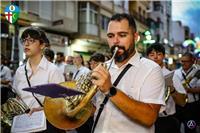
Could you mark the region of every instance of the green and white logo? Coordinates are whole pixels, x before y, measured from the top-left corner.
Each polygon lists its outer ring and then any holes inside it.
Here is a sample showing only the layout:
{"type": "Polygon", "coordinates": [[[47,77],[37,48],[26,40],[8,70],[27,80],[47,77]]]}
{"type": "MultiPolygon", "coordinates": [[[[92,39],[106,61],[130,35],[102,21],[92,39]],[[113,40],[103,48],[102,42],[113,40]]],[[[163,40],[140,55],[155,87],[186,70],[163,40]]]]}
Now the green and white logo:
{"type": "Polygon", "coordinates": [[[4,10],[6,18],[11,24],[15,23],[17,20],[18,19],[20,10],[18,6],[14,5],[11,4],[11,5],[6,6],[5,10],[4,10]]]}

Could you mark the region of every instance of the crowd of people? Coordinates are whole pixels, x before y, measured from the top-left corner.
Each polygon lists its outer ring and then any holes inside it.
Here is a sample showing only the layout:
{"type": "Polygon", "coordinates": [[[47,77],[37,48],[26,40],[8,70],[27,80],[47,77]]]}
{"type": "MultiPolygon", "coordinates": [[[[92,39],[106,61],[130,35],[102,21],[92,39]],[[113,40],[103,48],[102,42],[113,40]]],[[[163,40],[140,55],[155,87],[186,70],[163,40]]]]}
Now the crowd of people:
{"type": "Polygon", "coordinates": [[[77,53],[74,55],[65,57],[64,53],[59,52],[55,54],[53,50],[47,46],[49,43],[44,31],[35,27],[29,27],[22,33],[21,40],[27,60],[23,65],[18,68],[12,78],[10,69],[4,65],[5,56],[1,55],[1,105],[5,104],[9,97],[8,92],[14,90],[18,95],[30,109],[29,114],[43,110],[43,106],[44,96],[24,91],[22,89],[28,87],[50,83],[58,83],[68,81],[76,81],[83,75],[91,73],[91,80],[93,84],[98,86],[98,92],[95,96],[94,104],[96,111],[84,125],[74,130],[66,131],[59,129],[47,121],[47,128],[44,132],[50,133],[69,132],[76,132],[80,133],[84,132],[107,133],[116,133],[120,132],[131,133],[200,133],[200,74],[200,68],[194,55],[190,52],[185,52],[180,59],[181,67],[171,71],[167,69],[163,61],[165,58],[165,49],[162,44],[156,43],[149,46],[146,52],[148,57],[142,57],[135,48],[135,44],[138,39],[138,35],[134,17],[128,14],[123,13],[113,15],[109,22],[107,32],[107,41],[112,54],[116,53],[112,60],[108,59],[101,53],[94,53],[88,62],[90,66],[86,66],[82,55],[77,53]],[[102,110],[100,114],[103,99],[107,99],[107,102],[102,110]],[[171,74],[170,84],[165,83],[167,78],[171,74]],[[97,119],[99,114],[102,115],[97,119]]]}

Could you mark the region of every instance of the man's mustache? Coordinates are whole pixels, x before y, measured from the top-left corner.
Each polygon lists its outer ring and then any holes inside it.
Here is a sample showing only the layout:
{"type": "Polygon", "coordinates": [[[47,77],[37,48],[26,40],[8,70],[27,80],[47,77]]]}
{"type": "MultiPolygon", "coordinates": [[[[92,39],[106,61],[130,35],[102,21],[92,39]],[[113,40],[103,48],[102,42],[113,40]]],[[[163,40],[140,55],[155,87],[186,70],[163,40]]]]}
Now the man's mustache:
{"type": "Polygon", "coordinates": [[[113,54],[116,46],[117,47],[120,49],[124,50],[125,52],[125,47],[124,46],[114,45],[111,47],[111,53],[113,54]]]}

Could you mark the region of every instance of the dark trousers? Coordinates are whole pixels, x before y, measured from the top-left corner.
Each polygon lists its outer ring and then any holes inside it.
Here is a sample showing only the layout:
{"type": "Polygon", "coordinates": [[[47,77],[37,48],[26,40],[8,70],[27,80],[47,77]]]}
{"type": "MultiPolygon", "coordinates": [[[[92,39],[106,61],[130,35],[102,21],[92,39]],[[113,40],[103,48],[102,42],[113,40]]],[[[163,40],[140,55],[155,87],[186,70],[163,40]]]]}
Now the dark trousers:
{"type": "Polygon", "coordinates": [[[176,117],[184,124],[185,132],[186,133],[199,133],[200,119],[200,101],[195,101],[197,102],[189,103],[188,103],[183,107],[176,105],[176,117]]]}
{"type": "Polygon", "coordinates": [[[155,123],[155,133],[180,133],[180,123],[178,119],[173,116],[175,115],[169,115],[171,116],[162,117],[158,117],[155,123]]]}
{"type": "Polygon", "coordinates": [[[1,105],[5,103],[6,102],[8,98],[8,94],[9,88],[5,87],[2,86],[1,89],[1,105]]]}
{"type": "Polygon", "coordinates": [[[48,120],[46,120],[47,122],[47,129],[43,131],[37,133],[65,133],[65,131],[57,128],[52,125],[52,124],[48,122],[48,120]]]}
{"type": "Polygon", "coordinates": [[[79,133],[91,133],[92,126],[94,121],[93,118],[93,116],[92,116],[85,122],[87,123],[85,123],[80,127],[75,130],[79,133]]]}

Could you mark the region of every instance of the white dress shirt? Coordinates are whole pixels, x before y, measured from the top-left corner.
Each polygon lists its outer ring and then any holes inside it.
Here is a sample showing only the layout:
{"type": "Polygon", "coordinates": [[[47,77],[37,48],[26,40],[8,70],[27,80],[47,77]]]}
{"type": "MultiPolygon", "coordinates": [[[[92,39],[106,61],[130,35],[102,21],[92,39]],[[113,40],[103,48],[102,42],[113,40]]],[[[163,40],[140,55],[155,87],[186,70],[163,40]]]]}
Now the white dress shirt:
{"type": "Polygon", "coordinates": [[[67,65],[63,62],[59,63],[54,64],[57,66],[59,71],[60,71],[60,73],[64,74],[65,72],[65,65],[67,65]]]}
{"type": "MultiPolygon", "coordinates": [[[[175,103],[171,95],[170,95],[167,101],[165,106],[161,106],[161,107],[159,115],[160,117],[165,116],[172,115],[176,112],[175,107],[175,103]],[[162,112],[164,112],[165,110],[166,114],[162,112]]],[[[161,68],[163,69],[162,70],[163,76],[165,76],[171,73],[171,71],[169,71],[165,66],[161,68]]]]}
{"type": "MultiPolygon", "coordinates": [[[[8,67],[1,64],[0,70],[1,68],[0,73],[1,80],[12,81],[11,71],[9,67],[8,69],[8,67]]],[[[6,86],[8,85],[1,84],[1,86],[6,86]]]]}
{"type": "MultiPolygon", "coordinates": [[[[64,78],[63,73],[62,75],[54,64],[50,62],[43,56],[38,66],[37,67],[36,71],[31,77],[29,80],[32,87],[33,86],[42,84],[53,83],[57,83],[64,82],[64,78]]],[[[40,106],[33,96],[31,92],[24,91],[21,89],[28,87],[29,87],[25,74],[25,68],[24,70],[25,65],[21,65],[17,70],[14,79],[13,87],[26,104],[27,105],[31,108],[36,107],[40,107],[40,106]]],[[[29,60],[28,60],[26,64],[27,71],[28,77],[32,74],[32,71],[30,67],[29,60]]],[[[42,104],[45,97],[38,94],[35,94],[40,101],[42,104]]]]}
{"type": "MultiPolygon", "coordinates": [[[[139,59],[141,58],[137,52],[136,53],[128,62],[128,63],[119,68],[117,66],[113,61],[113,63],[110,69],[111,79],[113,83],[127,64],[129,63],[133,65],[125,74],[117,86],[117,88],[124,92],[127,95],[131,98],[146,103],[151,103],[164,105],[164,79],[162,74],[161,69],[156,63],[148,59],[144,58],[139,59]]],[[[131,120],[125,115],[110,101],[108,101],[108,102],[105,106],[103,111],[100,117],[97,125],[95,131],[95,133],[154,133],[154,126],[148,128],[138,123],[131,120]]],[[[104,98],[104,94],[103,96],[102,93],[97,93],[96,98],[97,110],[95,114],[96,116],[98,111],[99,106],[104,98]]]]}
{"type": "MultiPolygon", "coordinates": [[[[192,66],[191,70],[192,69],[189,73],[190,74],[186,74],[182,68],[182,67],[176,70],[175,70],[173,78],[173,84],[176,89],[179,93],[187,94],[188,98],[188,103],[189,103],[195,102],[195,98],[197,100],[199,100],[199,95],[197,94],[187,93],[185,89],[182,84],[185,82],[184,78],[182,74],[182,73],[187,76],[185,77],[188,79],[194,76],[194,75],[199,69],[198,67],[192,66]]],[[[194,78],[189,82],[191,83],[189,83],[192,88],[195,87],[199,87],[200,85],[200,80],[196,78],[194,78]]]]}
{"type": "Polygon", "coordinates": [[[91,71],[87,68],[88,67],[82,66],[76,70],[73,74],[73,80],[77,80],[81,75],[89,73],[91,71]]]}

